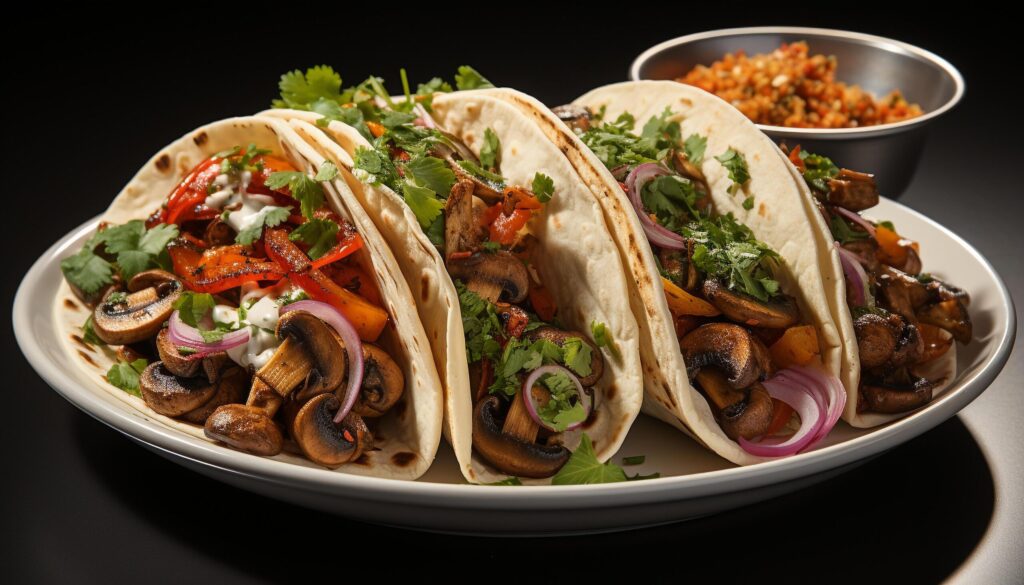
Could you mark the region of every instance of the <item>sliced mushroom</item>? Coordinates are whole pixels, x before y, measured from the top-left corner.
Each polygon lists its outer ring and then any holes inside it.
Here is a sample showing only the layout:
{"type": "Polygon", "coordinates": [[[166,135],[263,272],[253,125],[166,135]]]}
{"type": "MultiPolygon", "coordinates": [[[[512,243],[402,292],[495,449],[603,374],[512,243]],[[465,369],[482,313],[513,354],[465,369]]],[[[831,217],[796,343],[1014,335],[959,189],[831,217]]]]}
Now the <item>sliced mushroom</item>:
{"type": "Polygon", "coordinates": [[[249,375],[242,369],[235,366],[226,370],[216,383],[216,392],[211,399],[199,407],[180,416],[181,420],[195,424],[203,425],[209,416],[222,405],[240,403],[244,400],[246,388],[249,382],[249,375]]]}
{"type": "Polygon", "coordinates": [[[771,366],[768,351],[764,344],[746,329],[737,325],[726,323],[708,323],[697,328],[681,340],[680,346],[690,377],[694,377],[703,368],[709,366],[717,367],[725,374],[730,385],[735,389],[744,389],[770,373],[771,366]]]}
{"type": "MultiPolygon", "coordinates": [[[[178,283],[178,278],[173,274],[164,270],[158,269],[153,269],[141,272],[132,277],[129,281],[127,286],[128,292],[137,292],[149,288],[154,287],[158,288],[163,287],[173,287],[174,283],[178,283]]],[[[158,291],[158,293],[167,291],[158,291]]]]}
{"type": "Polygon", "coordinates": [[[549,326],[542,326],[526,333],[526,337],[531,340],[544,339],[562,347],[570,339],[578,339],[589,346],[591,350],[591,373],[586,376],[579,377],[580,383],[586,387],[592,386],[601,378],[604,368],[603,356],[599,348],[587,338],[584,334],[577,331],[568,331],[549,326]]]}
{"type": "Polygon", "coordinates": [[[959,300],[952,299],[924,306],[916,312],[916,316],[921,322],[930,324],[941,328],[951,333],[958,342],[966,344],[973,338],[973,325],[967,310],[959,300]]]}
{"type": "Polygon", "coordinates": [[[590,129],[592,116],[590,110],[586,107],[574,104],[567,104],[552,108],[551,112],[567,125],[575,132],[580,133],[586,132],[590,129]]]}
{"type": "Polygon", "coordinates": [[[401,396],[404,390],[405,384],[404,374],[392,358],[383,349],[368,343],[363,343],[364,372],[360,395],[353,407],[353,412],[361,416],[370,418],[381,416],[391,409],[401,396]]]}
{"type": "Polygon", "coordinates": [[[479,224],[474,221],[473,206],[473,186],[471,182],[466,180],[460,180],[453,185],[445,204],[444,210],[445,218],[445,253],[449,259],[455,254],[474,250],[478,247],[480,237],[479,224]]]}
{"type": "Polygon", "coordinates": [[[774,405],[770,396],[762,385],[756,382],[747,390],[737,390],[732,388],[723,374],[715,368],[704,368],[697,374],[696,380],[700,388],[710,400],[721,428],[729,438],[736,440],[740,437],[751,439],[765,434],[773,419],[774,405]]]}
{"type": "Polygon", "coordinates": [[[258,455],[271,456],[280,454],[283,444],[283,436],[280,428],[265,412],[258,408],[239,404],[228,404],[219,407],[207,418],[204,427],[204,433],[208,438],[222,442],[236,449],[258,455]]]}
{"type": "Polygon", "coordinates": [[[355,459],[363,452],[372,448],[372,436],[361,417],[354,413],[349,413],[340,424],[334,424],[333,418],[341,403],[334,394],[322,394],[311,399],[300,409],[293,422],[291,429],[293,438],[307,458],[316,463],[328,467],[333,468],[355,459]]]}
{"type": "Polygon", "coordinates": [[[861,385],[860,392],[864,400],[864,406],[869,411],[886,414],[902,413],[923,406],[931,401],[935,382],[909,374],[905,369],[886,379],[865,380],[861,385]]]}
{"type": "Polygon", "coordinates": [[[858,317],[854,322],[855,333],[858,341],[858,349],[862,370],[882,368],[887,370],[915,363],[920,359],[924,348],[923,341],[917,328],[898,314],[881,315],[873,313],[867,313],[858,317]]]}
{"type": "Polygon", "coordinates": [[[707,279],[703,285],[703,293],[706,299],[732,321],[752,326],[779,329],[789,328],[799,320],[799,310],[794,298],[788,295],[781,294],[773,300],[766,303],[743,293],[730,290],[717,279],[707,279]]]}
{"type": "Polygon", "coordinates": [[[179,416],[200,407],[212,398],[217,390],[216,386],[204,378],[180,378],[171,373],[161,362],[154,362],[147,367],[140,376],[140,390],[147,405],[159,414],[174,417],[179,416]]]}
{"type": "Polygon", "coordinates": [[[876,206],[879,201],[879,195],[873,175],[854,171],[847,169],[841,169],[837,175],[828,182],[829,190],[827,197],[828,203],[842,207],[851,211],[861,211],[876,206]]]}
{"type": "Polygon", "coordinates": [[[156,346],[160,360],[169,371],[178,377],[195,377],[201,370],[210,382],[216,382],[219,376],[219,372],[227,360],[226,352],[219,352],[196,358],[194,354],[182,353],[180,348],[171,341],[167,329],[161,329],[156,338],[156,346]]]}
{"type": "Polygon", "coordinates": [[[499,251],[495,253],[476,252],[465,258],[449,260],[448,267],[450,275],[454,278],[463,280],[468,288],[493,303],[499,300],[511,303],[518,303],[525,299],[528,293],[529,279],[527,270],[523,262],[506,251],[499,251]]]}
{"type": "Polygon", "coordinates": [[[846,243],[842,244],[842,248],[856,255],[861,264],[869,273],[873,273],[880,268],[880,263],[877,258],[878,246],[877,240],[873,238],[867,238],[860,240],[853,240],[846,243]]]}
{"type": "MultiPolygon", "coordinates": [[[[107,344],[118,345],[133,343],[154,337],[173,311],[173,305],[182,291],[182,284],[170,274],[173,279],[160,282],[127,294],[124,299],[118,302],[112,302],[109,295],[95,309],[93,315],[93,325],[95,333],[107,344]]],[[[132,281],[139,286],[146,280],[138,280],[145,275],[147,279],[155,272],[169,273],[161,271],[148,271],[135,276],[132,281]]]]}
{"type": "Polygon", "coordinates": [[[275,391],[284,398],[295,389],[300,387],[308,395],[330,392],[339,386],[344,378],[346,370],[344,347],[331,327],[314,315],[305,311],[297,310],[286,313],[279,319],[276,332],[277,337],[283,341],[271,358],[254,376],[275,391]]]}
{"type": "Polygon", "coordinates": [[[552,476],[565,465],[571,455],[570,451],[562,445],[541,445],[531,441],[524,441],[512,435],[501,432],[503,427],[499,424],[501,399],[496,396],[488,396],[478,402],[474,410],[472,435],[474,449],[489,463],[504,473],[520,477],[535,478],[543,478],[552,476]]]}
{"type": "Polygon", "coordinates": [[[467,182],[472,185],[472,194],[479,198],[487,204],[492,205],[502,201],[503,199],[503,190],[500,184],[490,182],[467,171],[461,166],[457,164],[453,164],[452,169],[460,182],[467,182]]]}
{"type": "Polygon", "coordinates": [[[214,218],[207,225],[204,231],[204,237],[205,241],[214,246],[235,244],[235,231],[230,225],[218,218],[214,218]]]}
{"type": "Polygon", "coordinates": [[[261,410],[269,417],[273,418],[283,404],[284,400],[276,391],[258,378],[254,376],[252,382],[251,389],[245,405],[261,410]]]}

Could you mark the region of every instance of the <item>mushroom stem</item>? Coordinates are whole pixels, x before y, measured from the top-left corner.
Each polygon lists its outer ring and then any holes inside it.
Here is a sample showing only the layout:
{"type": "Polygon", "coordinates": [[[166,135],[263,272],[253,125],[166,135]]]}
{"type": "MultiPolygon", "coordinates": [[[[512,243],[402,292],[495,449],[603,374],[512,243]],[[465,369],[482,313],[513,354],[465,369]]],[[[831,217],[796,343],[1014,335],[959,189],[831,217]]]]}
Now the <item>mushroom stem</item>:
{"type": "Polygon", "coordinates": [[[493,304],[498,302],[502,291],[502,287],[500,283],[478,279],[470,279],[466,285],[469,290],[475,293],[482,298],[493,304]]]}
{"type": "Polygon", "coordinates": [[[258,378],[254,377],[249,396],[247,400],[246,405],[262,410],[269,417],[273,417],[281,406],[283,402],[283,398],[271,387],[258,378]]]}
{"type": "Polygon", "coordinates": [[[700,387],[719,410],[723,410],[745,399],[745,395],[742,391],[731,388],[726,378],[721,372],[714,368],[703,368],[697,373],[695,377],[700,387]]]}
{"type": "Polygon", "coordinates": [[[300,344],[288,336],[274,353],[270,360],[255,374],[256,378],[277,392],[280,396],[285,397],[296,387],[305,381],[310,371],[314,366],[313,359],[300,344]]]}
{"type": "Polygon", "coordinates": [[[527,408],[522,392],[517,392],[509,409],[502,427],[502,433],[508,435],[525,442],[531,443],[535,442],[539,429],[539,425],[532,419],[527,408]]]}

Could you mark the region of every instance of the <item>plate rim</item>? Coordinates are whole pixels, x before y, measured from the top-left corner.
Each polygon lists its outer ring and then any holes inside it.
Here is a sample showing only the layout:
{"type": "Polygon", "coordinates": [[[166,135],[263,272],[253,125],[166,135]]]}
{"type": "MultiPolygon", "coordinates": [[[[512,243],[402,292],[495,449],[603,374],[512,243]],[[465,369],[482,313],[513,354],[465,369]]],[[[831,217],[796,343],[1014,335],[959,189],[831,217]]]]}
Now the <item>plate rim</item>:
{"type": "Polygon", "coordinates": [[[136,441],[140,441],[168,455],[252,480],[295,486],[311,492],[357,496],[405,504],[426,503],[439,507],[524,509],[585,508],[613,497],[617,505],[641,504],[666,498],[682,500],[732,493],[797,479],[813,472],[833,469],[875,455],[912,439],[946,421],[978,397],[1000,373],[1010,357],[1016,335],[1016,314],[1012,298],[1000,274],[974,246],[946,227],[910,207],[883,197],[884,201],[942,233],[968,252],[997,286],[997,308],[1005,313],[1004,328],[993,353],[962,383],[962,387],[927,408],[853,439],[792,457],[750,465],[636,482],[563,486],[542,485],[514,491],[500,486],[443,483],[362,476],[303,466],[239,452],[166,429],[105,402],[46,359],[40,343],[31,333],[30,292],[53,270],[71,244],[96,225],[97,215],[68,232],[39,256],[20,282],[12,309],[12,322],[18,346],[37,374],[63,398],[88,415],[136,441]]]}

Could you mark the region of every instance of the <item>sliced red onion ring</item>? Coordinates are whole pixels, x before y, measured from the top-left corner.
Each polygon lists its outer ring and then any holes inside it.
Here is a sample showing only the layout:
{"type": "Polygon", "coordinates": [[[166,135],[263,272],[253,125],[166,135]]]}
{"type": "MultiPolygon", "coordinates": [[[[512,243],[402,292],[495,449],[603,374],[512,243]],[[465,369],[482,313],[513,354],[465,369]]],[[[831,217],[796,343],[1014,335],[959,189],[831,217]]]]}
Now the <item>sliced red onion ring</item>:
{"type": "Polygon", "coordinates": [[[415,125],[422,126],[431,129],[437,128],[437,125],[430,114],[421,103],[416,103],[414,110],[419,116],[414,122],[415,125]]]}
{"type": "Polygon", "coordinates": [[[202,336],[199,330],[186,324],[181,320],[179,311],[175,310],[169,319],[168,334],[170,340],[173,344],[190,348],[196,350],[188,359],[197,359],[209,354],[224,351],[238,346],[247,343],[250,337],[250,327],[244,327],[238,330],[227,333],[218,342],[206,342],[202,336]]]}
{"type": "Polygon", "coordinates": [[[835,212],[861,227],[873,237],[876,237],[876,229],[873,224],[862,217],[858,213],[836,206],[832,208],[836,211],[835,212]]]}
{"type": "Polygon", "coordinates": [[[833,242],[839,253],[842,266],[847,281],[848,289],[852,291],[852,296],[851,300],[854,307],[861,307],[867,304],[868,296],[868,292],[867,288],[869,281],[868,277],[856,254],[845,249],[837,242],[833,242]]]}
{"type": "Polygon", "coordinates": [[[838,421],[845,407],[847,395],[840,381],[834,376],[818,369],[801,366],[792,366],[782,371],[797,378],[802,378],[808,386],[824,391],[827,405],[826,418],[820,430],[809,446],[813,446],[818,441],[826,436],[838,421]]]}
{"type": "Polygon", "coordinates": [[[563,431],[571,431],[580,427],[590,415],[592,408],[592,401],[590,396],[584,389],[578,378],[569,369],[556,365],[546,365],[533,370],[526,379],[522,387],[524,402],[531,417],[536,424],[552,432],[561,432],[545,421],[538,415],[538,407],[532,392],[532,388],[541,377],[547,374],[565,374],[574,384],[586,414],[583,420],[566,427],[563,431]]]}
{"type": "Polygon", "coordinates": [[[342,404],[333,419],[336,424],[340,424],[351,410],[359,394],[363,378],[364,370],[362,343],[356,331],[349,321],[335,308],[331,305],[323,302],[312,300],[303,300],[283,306],[280,310],[281,314],[296,310],[302,310],[310,313],[319,318],[335,329],[344,343],[348,359],[349,368],[345,393],[342,404]]]}
{"type": "Polygon", "coordinates": [[[659,225],[650,218],[643,206],[641,192],[645,184],[656,177],[671,174],[669,170],[657,163],[643,163],[634,168],[625,179],[627,194],[639,218],[650,243],[662,248],[677,250],[687,249],[683,237],[659,225]]]}

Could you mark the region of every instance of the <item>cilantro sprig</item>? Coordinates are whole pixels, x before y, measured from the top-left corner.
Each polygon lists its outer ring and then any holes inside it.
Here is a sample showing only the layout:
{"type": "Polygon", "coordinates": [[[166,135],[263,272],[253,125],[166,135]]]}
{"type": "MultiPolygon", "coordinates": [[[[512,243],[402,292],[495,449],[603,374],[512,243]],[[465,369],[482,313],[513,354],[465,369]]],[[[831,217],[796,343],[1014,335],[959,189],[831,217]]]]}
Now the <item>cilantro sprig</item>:
{"type": "Polygon", "coordinates": [[[112,283],[115,273],[125,282],[138,273],[151,268],[170,268],[170,259],[166,252],[166,245],[179,235],[176,225],[162,224],[146,229],[143,220],[133,220],[121,225],[108,227],[92,236],[78,253],[61,261],[61,270],[68,282],[76,286],[86,294],[92,294],[112,283]],[[113,263],[108,259],[114,257],[113,263]]]}
{"type": "Polygon", "coordinates": [[[806,183],[813,189],[821,193],[827,193],[830,191],[828,183],[831,179],[838,175],[839,169],[830,158],[824,156],[813,154],[805,150],[801,150],[798,155],[804,166],[803,177],[806,183]]]}
{"type": "Polygon", "coordinates": [[[111,366],[106,374],[106,378],[109,383],[131,395],[141,397],[140,383],[140,376],[148,365],[148,361],[144,358],[140,358],[131,362],[119,361],[111,366]]]}
{"type": "Polygon", "coordinates": [[[271,173],[265,183],[268,188],[275,190],[288,189],[291,196],[299,202],[302,215],[308,219],[312,219],[315,211],[324,205],[324,194],[322,186],[318,184],[334,179],[338,173],[337,167],[331,161],[325,161],[313,178],[303,171],[279,171],[271,173]]]}
{"type": "Polygon", "coordinates": [[[743,154],[731,147],[721,155],[714,157],[728,172],[729,179],[733,182],[729,189],[729,194],[734,194],[746,184],[750,179],[749,169],[745,158],[743,154]]]}
{"type": "Polygon", "coordinates": [[[611,483],[627,481],[627,476],[621,467],[611,462],[603,463],[596,457],[592,441],[588,435],[584,432],[580,443],[567,462],[552,479],[552,485],[573,485],[611,483]]]}

